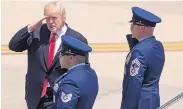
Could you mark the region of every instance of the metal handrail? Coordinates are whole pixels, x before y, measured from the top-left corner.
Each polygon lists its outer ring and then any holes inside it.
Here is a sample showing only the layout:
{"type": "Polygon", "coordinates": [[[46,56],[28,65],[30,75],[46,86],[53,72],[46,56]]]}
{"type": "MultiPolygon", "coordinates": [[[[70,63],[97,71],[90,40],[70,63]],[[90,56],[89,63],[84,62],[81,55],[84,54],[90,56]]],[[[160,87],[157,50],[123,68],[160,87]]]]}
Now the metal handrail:
{"type": "Polygon", "coordinates": [[[183,98],[183,91],[182,93],[173,98],[167,102],[163,105],[156,109],[165,109],[169,107],[173,104],[177,102],[183,98]]]}

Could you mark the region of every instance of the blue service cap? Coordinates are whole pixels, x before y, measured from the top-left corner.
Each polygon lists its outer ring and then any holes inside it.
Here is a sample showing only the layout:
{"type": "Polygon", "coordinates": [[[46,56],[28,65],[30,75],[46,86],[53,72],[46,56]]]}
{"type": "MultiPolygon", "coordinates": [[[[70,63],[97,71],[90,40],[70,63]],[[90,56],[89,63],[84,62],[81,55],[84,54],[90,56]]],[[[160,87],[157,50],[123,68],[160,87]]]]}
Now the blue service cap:
{"type": "Polygon", "coordinates": [[[78,39],[77,38],[66,35],[65,35],[61,37],[62,39],[62,46],[61,53],[64,53],[78,55],[85,56],[87,53],[92,51],[92,48],[90,46],[78,39]]]}
{"type": "Polygon", "coordinates": [[[139,24],[147,26],[154,27],[156,26],[156,23],[160,23],[162,21],[161,18],[160,18],[154,14],[148,11],[138,7],[132,7],[132,11],[133,15],[132,20],[130,22],[134,23],[138,25],[138,24],[141,25],[139,24]]]}

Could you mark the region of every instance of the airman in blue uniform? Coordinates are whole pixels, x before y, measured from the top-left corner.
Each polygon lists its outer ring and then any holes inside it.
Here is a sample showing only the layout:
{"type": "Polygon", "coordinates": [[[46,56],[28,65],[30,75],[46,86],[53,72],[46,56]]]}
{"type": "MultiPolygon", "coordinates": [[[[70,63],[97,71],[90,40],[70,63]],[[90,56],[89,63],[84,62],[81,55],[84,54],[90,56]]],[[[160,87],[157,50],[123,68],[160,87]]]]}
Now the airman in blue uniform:
{"type": "Polygon", "coordinates": [[[68,36],[62,36],[62,48],[60,52],[60,63],[62,67],[68,69],[68,71],[63,75],[56,79],[54,87],[54,100],[53,109],[92,109],[94,103],[97,95],[98,93],[98,79],[96,73],[90,66],[88,63],[84,63],[86,62],[86,58],[85,57],[88,53],[92,51],[92,48],[86,44],[75,38],[68,36]]]}
{"type": "Polygon", "coordinates": [[[131,21],[131,28],[132,38],[136,38],[138,41],[133,44],[128,43],[130,44],[128,45],[133,45],[134,46],[129,48],[131,49],[127,56],[125,64],[122,95],[121,109],[157,109],[160,105],[159,86],[159,82],[160,78],[163,68],[165,60],[164,48],[161,42],[157,40],[153,34],[154,28],[156,24],[161,22],[161,18],[150,12],[138,7],[132,7],[133,16],[131,21]]]}

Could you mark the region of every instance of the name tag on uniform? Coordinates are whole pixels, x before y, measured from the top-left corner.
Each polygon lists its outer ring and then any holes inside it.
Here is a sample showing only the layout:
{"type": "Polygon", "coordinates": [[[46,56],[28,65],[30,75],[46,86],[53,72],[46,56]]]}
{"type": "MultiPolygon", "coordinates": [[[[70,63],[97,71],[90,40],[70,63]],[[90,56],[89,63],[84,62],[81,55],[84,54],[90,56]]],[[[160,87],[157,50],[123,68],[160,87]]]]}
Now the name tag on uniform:
{"type": "Polygon", "coordinates": [[[126,59],[125,63],[128,64],[131,57],[132,53],[130,52],[126,59]]]}
{"type": "Polygon", "coordinates": [[[53,88],[55,92],[57,92],[59,87],[58,83],[56,84],[55,84],[53,88]]]}

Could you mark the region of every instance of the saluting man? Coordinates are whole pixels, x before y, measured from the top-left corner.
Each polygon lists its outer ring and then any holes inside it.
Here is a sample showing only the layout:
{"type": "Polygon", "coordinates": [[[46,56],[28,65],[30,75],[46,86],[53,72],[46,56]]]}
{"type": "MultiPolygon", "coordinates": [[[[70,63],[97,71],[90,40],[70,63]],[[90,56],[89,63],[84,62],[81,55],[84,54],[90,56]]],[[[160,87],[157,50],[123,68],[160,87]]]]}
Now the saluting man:
{"type": "MultiPolygon", "coordinates": [[[[25,99],[27,104],[27,108],[30,109],[45,109],[51,106],[53,106],[49,104],[51,104],[53,100],[52,80],[53,81],[59,76],[63,74],[65,72],[57,72],[57,68],[58,69],[61,67],[59,61],[59,51],[61,47],[61,42],[62,44],[61,37],[64,35],[68,35],[76,37],[83,41],[83,42],[88,43],[86,38],[80,33],[70,28],[66,22],[66,12],[65,8],[61,2],[51,2],[47,4],[46,4],[44,8],[44,18],[43,18],[36,22],[24,27],[17,32],[12,38],[9,43],[9,49],[16,52],[22,52],[26,50],[28,51],[27,56],[28,54],[28,65],[26,77],[25,88],[25,99]],[[45,24],[42,24],[43,20],[47,20],[45,24]]],[[[89,62],[88,61],[86,58],[86,62],[89,62]]],[[[88,55],[85,57],[88,58],[88,55]]]]}
{"type": "Polygon", "coordinates": [[[121,109],[155,109],[159,107],[160,106],[159,87],[159,82],[160,78],[163,68],[165,60],[164,48],[161,42],[157,40],[156,39],[153,33],[156,24],[161,22],[161,18],[160,18],[152,13],[141,8],[137,7],[132,7],[133,16],[131,21],[131,29],[132,37],[137,39],[138,41],[131,49],[130,53],[127,56],[125,64],[125,70],[124,74],[123,85],[121,109]]]}

